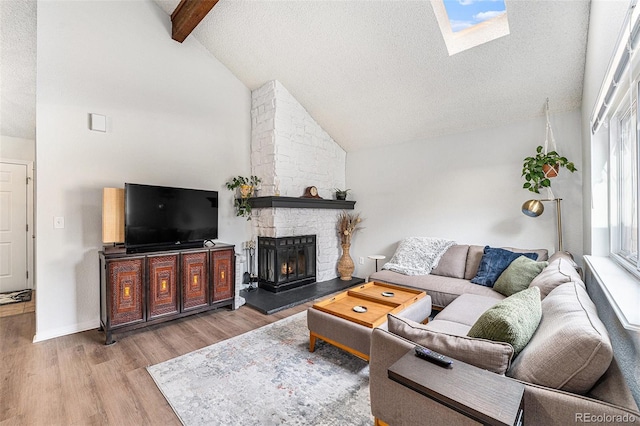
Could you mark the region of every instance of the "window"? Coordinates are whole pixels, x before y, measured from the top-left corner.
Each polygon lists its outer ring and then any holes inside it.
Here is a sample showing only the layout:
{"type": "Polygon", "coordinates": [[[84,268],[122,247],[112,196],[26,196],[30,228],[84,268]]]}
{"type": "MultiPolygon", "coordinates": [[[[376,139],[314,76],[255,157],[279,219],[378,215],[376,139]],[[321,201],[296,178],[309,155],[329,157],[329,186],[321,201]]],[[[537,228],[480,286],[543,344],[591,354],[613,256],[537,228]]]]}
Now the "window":
{"type": "Polygon", "coordinates": [[[620,101],[618,109],[610,120],[609,155],[610,207],[610,252],[620,261],[632,270],[640,271],[638,252],[638,150],[639,137],[637,102],[629,92],[620,101]]]}
{"type": "Polygon", "coordinates": [[[457,0],[443,0],[451,29],[455,33],[467,29],[489,20],[500,16],[506,13],[506,7],[503,0],[489,1],[457,0]]]}
{"type": "Polygon", "coordinates": [[[450,56],[455,54],[510,34],[506,6],[504,0],[489,1],[483,0],[433,0],[431,3],[448,51],[450,56]]]}
{"type": "Polygon", "coordinates": [[[640,8],[631,3],[626,18],[591,116],[591,167],[602,167],[602,173],[592,176],[592,197],[591,248],[596,256],[585,256],[585,262],[593,282],[599,285],[624,328],[637,332],[640,328],[640,276],[638,214],[639,167],[640,119],[638,108],[640,87],[640,8]]]}

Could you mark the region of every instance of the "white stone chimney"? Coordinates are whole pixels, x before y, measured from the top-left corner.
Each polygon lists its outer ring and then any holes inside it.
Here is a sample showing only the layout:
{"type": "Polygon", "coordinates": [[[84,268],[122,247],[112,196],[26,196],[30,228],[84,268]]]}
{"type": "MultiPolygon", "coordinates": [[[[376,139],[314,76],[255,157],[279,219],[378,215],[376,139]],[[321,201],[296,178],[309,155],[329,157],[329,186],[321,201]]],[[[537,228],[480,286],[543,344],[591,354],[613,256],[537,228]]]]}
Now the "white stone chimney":
{"type": "MultiPolygon", "coordinates": [[[[334,198],[335,188],[345,189],[346,152],[324,131],[279,81],[271,81],[252,92],[252,107],[251,166],[252,174],[260,177],[262,181],[259,196],[274,196],[278,190],[280,196],[301,197],[308,186],[316,186],[321,197],[327,199],[334,198]]],[[[252,224],[254,236],[280,237],[313,234],[317,235],[316,267],[317,281],[325,281],[337,277],[337,262],[341,253],[336,227],[339,210],[326,209],[274,208],[253,209],[252,224]]]]}

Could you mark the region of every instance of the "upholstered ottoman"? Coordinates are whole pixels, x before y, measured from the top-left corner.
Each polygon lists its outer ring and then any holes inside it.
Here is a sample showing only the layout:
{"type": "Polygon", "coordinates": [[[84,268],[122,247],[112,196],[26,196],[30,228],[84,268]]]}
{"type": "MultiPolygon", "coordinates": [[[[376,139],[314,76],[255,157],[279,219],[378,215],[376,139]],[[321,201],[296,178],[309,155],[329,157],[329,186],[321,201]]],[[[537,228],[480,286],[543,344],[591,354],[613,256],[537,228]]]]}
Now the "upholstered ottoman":
{"type": "MultiPolygon", "coordinates": [[[[336,314],[325,312],[315,307],[307,309],[307,322],[310,333],[310,345],[309,349],[312,353],[315,348],[315,339],[320,339],[349,352],[365,360],[369,360],[371,334],[374,327],[387,328],[386,313],[382,310],[378,320],[371,322],[362,321],[358,322],[357,316],[353,319],[347,319],[336,314]]],[[[420,296],[394,310],[394,315],[418,322],[424,322],[431,315],[431,297],[421,292],[420,296]]],[[[361,305],[367,305],[371,311],[376,310],[375,301],[362,301],[361,305]]]]}

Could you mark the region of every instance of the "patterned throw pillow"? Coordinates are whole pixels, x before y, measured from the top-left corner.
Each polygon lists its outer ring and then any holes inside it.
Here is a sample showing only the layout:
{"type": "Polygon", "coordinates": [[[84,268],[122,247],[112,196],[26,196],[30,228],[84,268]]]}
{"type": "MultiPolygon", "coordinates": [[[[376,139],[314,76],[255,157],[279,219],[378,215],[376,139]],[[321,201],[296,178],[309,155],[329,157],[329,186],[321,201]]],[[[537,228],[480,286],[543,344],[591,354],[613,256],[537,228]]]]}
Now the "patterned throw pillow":
{"type": "Polygon", "coordinates": [[[510,265],[512,261],[521,256],[525,256],[533,260],[537,260],[538,255],[535,253],[517,253],[507,250],[499,248],[492,248],[489,246],[485,246],[484,251],[477,274],[470,282],[488,287],[492,287],[502,272],[510,265]]]}
{"type": "Polygon", "coordinates": [[[514,359],[522,351],[536,331],[542,316],[539,287],[530,287],[503,300],[482,314],[467,333],[469,337],[479,338],[508,343],[514,347],[514,359]]]}
{"type": "Polygon", "coordinates": [[[527,289],[535,277],[539,275],[542,271],[548,265],[548,261],[537,262],[524,256],[520,256],[513,261],[497,279],[493,287],[494,290],[508,297],[520,291],[527,289]]]}

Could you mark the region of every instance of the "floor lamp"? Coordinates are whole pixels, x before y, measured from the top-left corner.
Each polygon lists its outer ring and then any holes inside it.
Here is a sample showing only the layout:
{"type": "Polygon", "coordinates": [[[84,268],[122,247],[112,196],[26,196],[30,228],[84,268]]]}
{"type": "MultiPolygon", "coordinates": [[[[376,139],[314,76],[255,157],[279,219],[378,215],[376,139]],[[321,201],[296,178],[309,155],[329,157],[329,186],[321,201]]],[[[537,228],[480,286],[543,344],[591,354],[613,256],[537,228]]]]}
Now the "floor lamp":
{"type": "Polygon", "coordinates": [[[537,217],[541,215],[544,211],[544,207],[543,202],[550,201],[556,201],[557,225],[557,229],[558,251],[563,251],[562,231],[561,208],[561,198],[552,198],[554,199],[530,200],[526,201],[522,206],[522,212],[526,215],[532,217],[537,217]]]}

